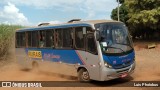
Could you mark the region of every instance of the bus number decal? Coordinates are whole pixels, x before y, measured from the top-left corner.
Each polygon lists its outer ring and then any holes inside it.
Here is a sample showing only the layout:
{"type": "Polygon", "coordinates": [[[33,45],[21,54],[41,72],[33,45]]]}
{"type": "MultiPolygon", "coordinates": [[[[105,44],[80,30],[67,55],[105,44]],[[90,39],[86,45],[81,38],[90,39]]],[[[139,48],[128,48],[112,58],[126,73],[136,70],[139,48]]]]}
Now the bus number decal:
{"type": "Polygon", "coordinates": [[[31,58],[42,58],[42,55],[41,51],[28,51],[28,56],[31,58]]]}

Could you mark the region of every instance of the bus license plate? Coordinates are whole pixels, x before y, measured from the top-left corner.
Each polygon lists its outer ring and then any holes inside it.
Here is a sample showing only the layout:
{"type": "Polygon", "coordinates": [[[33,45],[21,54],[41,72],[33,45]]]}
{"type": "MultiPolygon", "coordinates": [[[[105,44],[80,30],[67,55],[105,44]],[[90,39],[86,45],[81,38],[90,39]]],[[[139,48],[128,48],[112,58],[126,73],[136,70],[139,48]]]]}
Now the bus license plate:
{"type": "Polygon", "coordinates": [[[120,77],[123,78],[127,76],[129,74],[125,73],[123,74],[121,74],[120,77]]]}

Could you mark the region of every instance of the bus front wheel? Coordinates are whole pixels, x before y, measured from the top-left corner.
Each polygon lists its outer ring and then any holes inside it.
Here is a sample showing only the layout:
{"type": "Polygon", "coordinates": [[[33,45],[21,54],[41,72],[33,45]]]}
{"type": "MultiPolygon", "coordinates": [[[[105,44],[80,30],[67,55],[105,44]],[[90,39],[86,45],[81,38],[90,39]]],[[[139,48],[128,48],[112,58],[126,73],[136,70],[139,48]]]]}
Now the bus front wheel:
{"type": "Polygon", "coordinates": [[[90,81],[90,77],[88,71],[87,70],[82,68],[82,70],[81,68],[78,72],[78,80],[81,82],[89,82],[90,81]]]}

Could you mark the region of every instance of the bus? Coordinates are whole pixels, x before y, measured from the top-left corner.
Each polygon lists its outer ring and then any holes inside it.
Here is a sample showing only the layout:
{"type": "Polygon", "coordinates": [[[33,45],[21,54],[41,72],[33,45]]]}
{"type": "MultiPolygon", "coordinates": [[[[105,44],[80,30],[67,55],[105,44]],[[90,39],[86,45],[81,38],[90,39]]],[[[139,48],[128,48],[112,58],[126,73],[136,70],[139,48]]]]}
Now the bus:
{"type": "Polygon", "coordinates": [[[15,39],[16,53],[16,57],[19,64],[25,68],[29,68],[31,69],[37,67],[41,70],[47,70],[59,73],[64,75],[77,76],[78,80],[83,82],[87,82],[91,80],[104,81],[110,80],[118,78],[124,78],[131,75],[134,71],[135,67],[135,54],[131,37],[128,30],[124,23],[118,21],[108,20],[90,20],[86,21],[74,20],[69,21],[69,22],[61,24],[41,24],[36,27],[28,28],[24,28],[16,31],[15,39]]]}

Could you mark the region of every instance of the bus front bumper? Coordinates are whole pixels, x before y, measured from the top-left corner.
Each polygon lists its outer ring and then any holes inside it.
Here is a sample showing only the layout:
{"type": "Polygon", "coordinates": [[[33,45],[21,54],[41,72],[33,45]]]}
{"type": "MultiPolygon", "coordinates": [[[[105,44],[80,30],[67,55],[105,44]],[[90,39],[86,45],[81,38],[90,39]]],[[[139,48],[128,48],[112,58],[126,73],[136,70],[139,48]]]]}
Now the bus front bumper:
{"type": "Polygon", "coordinates": [[[101,81],[105,81],[114,79],[119,78],[124,78],[130,75],[134,72],[135,66],[135,61],[134,63],[127,67],[120,69],[114,69],[106,68],[106,67],[102,69],[101,77],[101,81]]]}

